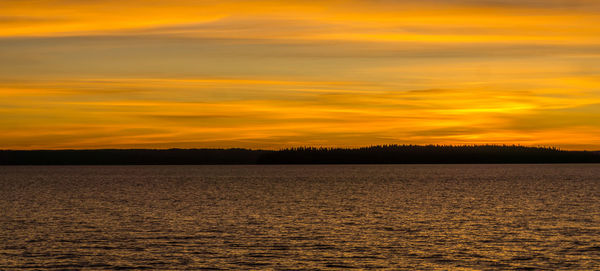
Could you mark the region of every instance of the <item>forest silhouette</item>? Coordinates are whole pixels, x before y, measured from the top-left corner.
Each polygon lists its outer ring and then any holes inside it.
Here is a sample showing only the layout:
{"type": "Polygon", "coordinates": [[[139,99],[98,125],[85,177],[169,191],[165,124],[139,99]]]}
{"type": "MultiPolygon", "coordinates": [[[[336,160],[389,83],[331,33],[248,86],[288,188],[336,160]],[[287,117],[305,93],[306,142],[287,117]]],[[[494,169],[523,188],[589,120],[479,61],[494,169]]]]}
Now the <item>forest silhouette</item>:
{"type": "Polygon", "coordinates": [[[566,151],[551,147],[530,147],[515,145],[463,145],[459,146],[447,145],[380,145],[371,147],[351,148],[298,147],[278,150],[222,149],[108,149],[86,150],[0,150],[0,165],[162,165],[236,164],[400,164],[495,163],[596,163],[600,162],[600,152],[580,151],[566,151]]]}

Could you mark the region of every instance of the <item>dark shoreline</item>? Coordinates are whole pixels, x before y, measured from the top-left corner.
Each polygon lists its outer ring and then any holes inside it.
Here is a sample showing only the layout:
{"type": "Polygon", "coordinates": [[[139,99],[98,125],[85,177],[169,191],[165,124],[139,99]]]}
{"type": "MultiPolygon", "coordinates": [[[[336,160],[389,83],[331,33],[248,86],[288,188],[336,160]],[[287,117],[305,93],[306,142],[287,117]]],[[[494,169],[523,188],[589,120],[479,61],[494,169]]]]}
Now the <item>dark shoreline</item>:
{"type": "Polygon", "coordinates": [[[108,149],[86,150],[0,150],[0,165],[173,165],[262,164],[514,164],[537,163],[600,163],[600,152],[580,151],[565,151],[554,148],[540,147],[509,146],[491,145],[467,146],[426,145],[387,145],[358,148],[295,148],[280,150],[220,149],[108,149]]]}

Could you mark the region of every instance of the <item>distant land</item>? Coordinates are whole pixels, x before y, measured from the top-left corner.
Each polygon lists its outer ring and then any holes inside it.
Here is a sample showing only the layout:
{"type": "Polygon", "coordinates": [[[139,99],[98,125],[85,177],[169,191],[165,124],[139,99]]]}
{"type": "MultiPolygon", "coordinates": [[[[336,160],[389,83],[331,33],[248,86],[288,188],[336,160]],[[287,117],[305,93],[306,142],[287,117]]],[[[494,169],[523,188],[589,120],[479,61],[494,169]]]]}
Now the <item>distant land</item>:
{"type": "Polygon", "coordinates": [[[600,152],[586,151],[567,151],[549,147],[529,147],[514,145],[477,145],[461,146],[439,145],[381,145],[358,148],[325,148],[303,147],[278,150],[222,149],[106,149],[84,150],[0,150],[0,165],[191,165],[214,164],[429,164],[506,163],[600,163],[600,152]]]}

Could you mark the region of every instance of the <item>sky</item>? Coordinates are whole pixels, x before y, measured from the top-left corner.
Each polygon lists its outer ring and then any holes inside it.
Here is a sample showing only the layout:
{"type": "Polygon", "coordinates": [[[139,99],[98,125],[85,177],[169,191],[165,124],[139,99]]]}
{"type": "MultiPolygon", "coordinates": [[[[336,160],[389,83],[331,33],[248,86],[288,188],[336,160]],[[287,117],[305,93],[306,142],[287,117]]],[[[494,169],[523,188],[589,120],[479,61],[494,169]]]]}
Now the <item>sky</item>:
{"type": "Polygon", "coordinates": [[[0,0],[0,149],[187,148],[250,148],[276,149],[295,146],[353,147],[381,144],[516,144],[530,146],[552,146],[572,150],[600,150],[600,0],[337,0],[308,1],[178,0],[0,0]]]}

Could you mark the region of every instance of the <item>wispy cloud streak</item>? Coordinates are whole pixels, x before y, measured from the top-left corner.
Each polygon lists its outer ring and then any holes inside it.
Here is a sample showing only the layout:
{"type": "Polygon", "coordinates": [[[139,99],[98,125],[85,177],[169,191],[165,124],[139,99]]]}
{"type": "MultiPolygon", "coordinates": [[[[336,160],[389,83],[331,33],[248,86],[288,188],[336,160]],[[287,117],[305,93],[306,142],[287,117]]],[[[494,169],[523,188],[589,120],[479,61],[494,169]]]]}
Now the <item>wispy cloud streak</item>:
{"type": "Polygon", "coordinates": [[[396,143],[481,144],[485,143],[539,145],[552,145],[573,149],[600,149],[600,106],[600,20],[600,2],[588,0],[545,0],[501,1],[496,0],[352,1],[206,1],[116,0],[94,1],[56,0],[38,1],[24,0],[0,2],[0,132],[0,148],[207,147],[277,148],[298,145],[347,146],[396,143]]]}

